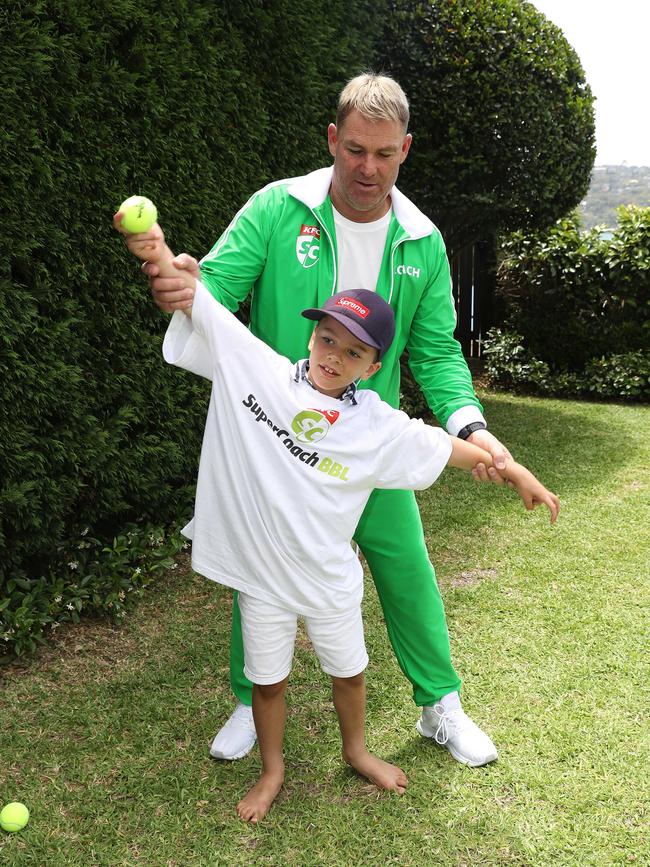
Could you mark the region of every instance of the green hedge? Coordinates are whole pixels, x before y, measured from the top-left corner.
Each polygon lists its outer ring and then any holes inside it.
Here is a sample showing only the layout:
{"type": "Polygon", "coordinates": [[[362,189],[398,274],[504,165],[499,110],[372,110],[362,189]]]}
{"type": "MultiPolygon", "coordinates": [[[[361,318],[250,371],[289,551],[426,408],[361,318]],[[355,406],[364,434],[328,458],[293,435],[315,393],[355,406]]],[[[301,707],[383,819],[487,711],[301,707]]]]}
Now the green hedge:
{"type": "Polygon", "coordinates": [[[203,254],[252,191],[272,179],[317,167],[328,160],[325,133],[341,83],[366,63],[378,28],[377,4],[334,1],[312,3],[306,11],[289,2],[190,0],[7,3],[2,13],[3,129],[0,139],[0,208],[4,214],[0,266],[0,377],[4,385],[0,425],[0,598],[8,598],[7,581],[55,580],[65,569],[66,549],[89,525],[97,539],[111,539],[127,523],[163,525],[174,520],[190,501],[207,398],[206,384],[165,366],[159,353],[166,320],[151,303],[146,285],[109,224],[112,214],[125,195],[143,192],[156,202],[172,248],[203,254]]]}
{"type": "Polygon", "coordinates": [[[619,225],[610,239],[595,229],[582,233],[577,215],[561,221],[549,232],[532,236],[516,233],[504,243],[498,273],[498,291],[505,310],[504,327],[492,332],[486,343],[487,369],[493,384],[552,394],[579,395],[647,401],[650,397],[650,208],[619,208],[619,225]]]}

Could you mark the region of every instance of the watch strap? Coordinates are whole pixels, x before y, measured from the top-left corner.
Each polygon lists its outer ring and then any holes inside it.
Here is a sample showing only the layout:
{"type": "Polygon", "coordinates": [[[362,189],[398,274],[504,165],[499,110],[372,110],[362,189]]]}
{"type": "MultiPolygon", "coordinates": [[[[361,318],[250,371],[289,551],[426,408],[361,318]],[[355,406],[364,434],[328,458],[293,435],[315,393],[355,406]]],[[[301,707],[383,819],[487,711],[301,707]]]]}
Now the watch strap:
{"type": "Polygon", "coordinates": [[[474,432],[478,430],[483,430],[487,428],[487,425],[483,422],[477,421],[469,424],[460,429],[456,435],[459,439],[466,440],[474,432]]]}

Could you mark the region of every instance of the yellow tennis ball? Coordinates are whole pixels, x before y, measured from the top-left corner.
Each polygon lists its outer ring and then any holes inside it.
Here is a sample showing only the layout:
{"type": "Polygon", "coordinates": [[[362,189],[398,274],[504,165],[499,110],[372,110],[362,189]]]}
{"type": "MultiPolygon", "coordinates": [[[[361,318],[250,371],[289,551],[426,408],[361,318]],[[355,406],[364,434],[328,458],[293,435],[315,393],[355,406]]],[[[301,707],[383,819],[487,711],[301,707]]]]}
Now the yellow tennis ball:
{"type": "Polygon", "coordinates": [[[4,807],[0,813],[0,826],[4,830],[10,832],[16,832],[22,830],[28,822],[30,816],[29,811],[25,805],[19,802],[11,802],[4,807]]]}
{"type": "Polygon", "coordinates": [[[118,210],[123,213],[123,218],[121,224],[122,228],[131,233],[139,233],[148,231],[156,221],[158,216],[156,207],[151,200],[145,197],[136,195],[130,197],[123,201],[118,210]]]}

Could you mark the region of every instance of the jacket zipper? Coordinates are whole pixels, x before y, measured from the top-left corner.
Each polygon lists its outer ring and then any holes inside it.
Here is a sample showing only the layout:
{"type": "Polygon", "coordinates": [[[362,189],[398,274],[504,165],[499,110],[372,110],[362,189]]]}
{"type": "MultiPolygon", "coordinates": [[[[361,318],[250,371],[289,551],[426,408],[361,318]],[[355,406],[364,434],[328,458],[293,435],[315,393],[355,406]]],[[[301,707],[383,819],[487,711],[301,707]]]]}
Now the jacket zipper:
{"type": "Polygon", "coordinates": [[[334,275],[331,293],[330,294],[332,295],[336,294],[338,264],[336,260],[334,245],[330,234],[323,220],[316,214],[314,210],[310,208],[310,211],[314,218],[324,231],[329,241],[332,253],[333,263],[333,275],[334,275]]]}
{"type": "Polygon", "coordinates": [[[403,237],[393,244],[391,248],[391,279],[389,296],[387,300],[390,305],[392,297],[394,286],[395,267],[394,266],[394,255],[398,247],[407,240],[410,239],[406,237],[403,237]]]}

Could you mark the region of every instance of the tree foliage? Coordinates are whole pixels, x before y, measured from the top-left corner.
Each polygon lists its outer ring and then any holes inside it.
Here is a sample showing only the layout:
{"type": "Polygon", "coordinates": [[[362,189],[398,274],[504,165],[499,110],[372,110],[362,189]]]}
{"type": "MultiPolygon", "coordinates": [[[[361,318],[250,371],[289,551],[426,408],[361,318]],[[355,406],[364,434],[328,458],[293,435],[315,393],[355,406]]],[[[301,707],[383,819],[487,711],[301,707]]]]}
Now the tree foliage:
{"type": "Polygon", "coordinates": [[[414,143],[401,175],[402,187],[436,220],[452,250],[468,240],[489,235],[496,228],[511,230],[548,226],[571,210],[586,193],[595,153],[593,99],[577,56],[560,31],[529,3],[516,0],[444,0],[392,0],[378,54],[385,70],[399,79],[411,102],[414,143]]]}

